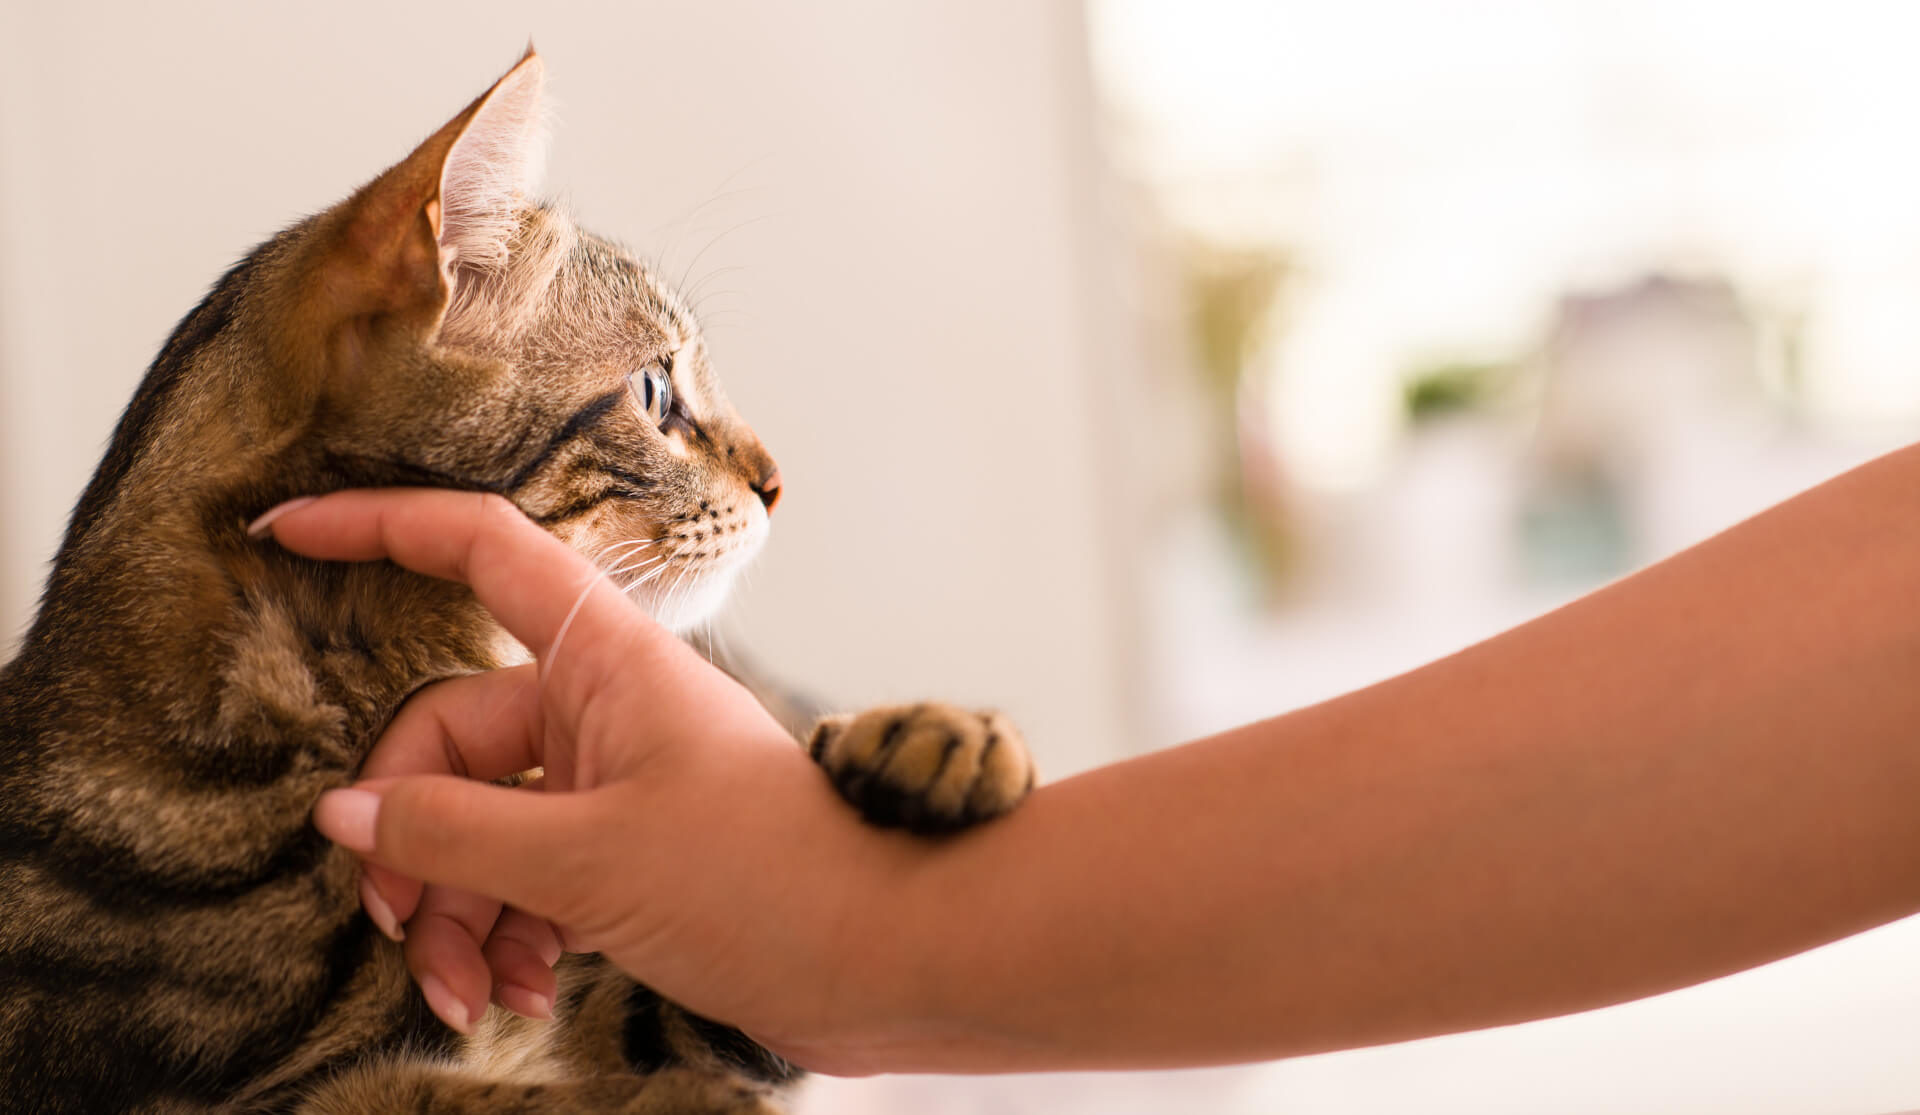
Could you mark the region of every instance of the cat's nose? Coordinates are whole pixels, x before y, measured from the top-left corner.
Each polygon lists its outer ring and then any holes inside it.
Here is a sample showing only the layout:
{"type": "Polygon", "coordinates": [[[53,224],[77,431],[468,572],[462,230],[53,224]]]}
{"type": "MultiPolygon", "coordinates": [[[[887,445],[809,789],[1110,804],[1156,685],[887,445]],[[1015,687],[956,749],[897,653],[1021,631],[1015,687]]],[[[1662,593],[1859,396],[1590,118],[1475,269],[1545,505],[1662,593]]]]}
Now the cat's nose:
{"type": "Polygon", "coordinates": [[[777,466],[768,460],[757,482],[750,485],[762,501],[766,510],[771,513],[780,496],[781,488],[780,472],[777,466]]]}

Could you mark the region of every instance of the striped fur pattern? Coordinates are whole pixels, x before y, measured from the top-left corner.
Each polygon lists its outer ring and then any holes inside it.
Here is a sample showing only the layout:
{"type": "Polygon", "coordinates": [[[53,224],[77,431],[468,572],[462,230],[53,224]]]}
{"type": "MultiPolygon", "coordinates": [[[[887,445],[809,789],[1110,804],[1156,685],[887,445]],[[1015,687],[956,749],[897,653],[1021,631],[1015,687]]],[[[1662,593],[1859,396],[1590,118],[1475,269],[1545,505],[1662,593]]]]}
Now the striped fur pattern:
{"type": "MultiPolygon", "coordinates": [[[[283,499],[353,486],[424,485],[500,493],[604,567],[662,621],[683,629],[707,615],[765,536],[779,481],[772,459],[721,393],[696,324],[679,297],[629,254],[527,198],[538,139],[540,62],[531,54],[405,160],[344,202],[273,237],[236,265],[172,333],[128,408],[74,516],[22,652],[0,672],[0,1109],[12,1112],[772,1112],[797,1071],[735,1030],[678,1009],[590,955],[564,959],[554,1022],[533,1022],[494,1009],[465,1037],[435,1020],[408,976],[401,953],[358,909],[356,863],[308,823],[318,794],[350,782],[375,738],[409,694],[432,681],[494,667],[519,653],[463,589],[379,564],[323,566],[246,537],[244,523],[283,499]]],[[[1032,783],[1024,747],[1001,719],[925,704],[822,721],[811,746],[850,801],[873,821],[941,832],[1003,813],[1032,783]]]]}

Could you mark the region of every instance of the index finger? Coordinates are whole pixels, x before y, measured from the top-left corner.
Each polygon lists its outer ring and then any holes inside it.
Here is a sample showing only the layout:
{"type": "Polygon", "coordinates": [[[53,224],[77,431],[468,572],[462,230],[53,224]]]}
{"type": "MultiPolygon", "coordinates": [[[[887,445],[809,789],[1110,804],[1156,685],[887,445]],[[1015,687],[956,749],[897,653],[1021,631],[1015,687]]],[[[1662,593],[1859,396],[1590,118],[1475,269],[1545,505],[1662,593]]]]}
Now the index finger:
{"type": "MultiPolygon", "coordinates": [[[[254,524],[253,531],[269,530],[281,545],[306,556],[329,560],[367,561],[384,558],[418,573],[468,584],[481,604],[553,672],[548,680],[565,684],[551,653],[562,634],[586,647],[611,645],[670,653],[677,641],[628,600],[593,563],[533,522],[507,499],[496,495],[436,489],[366,489],[343,491],[273,509],[254,524]]],[[[567,662],[591,667],[597,656],[574,655],[567,662]]]]}

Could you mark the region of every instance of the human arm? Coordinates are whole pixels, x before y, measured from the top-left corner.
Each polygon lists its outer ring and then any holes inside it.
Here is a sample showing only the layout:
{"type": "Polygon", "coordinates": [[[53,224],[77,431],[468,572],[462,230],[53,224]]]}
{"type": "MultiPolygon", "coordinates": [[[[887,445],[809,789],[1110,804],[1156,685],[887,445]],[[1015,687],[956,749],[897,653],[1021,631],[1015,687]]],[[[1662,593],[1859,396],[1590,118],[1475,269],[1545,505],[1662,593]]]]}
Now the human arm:
{"type": "MultiPolygon", "coordinates": [[[[702,727],[694,711],[732,707],[720,688],[654,710],[647,763],[598,799],[507,830],[467,803],[493,787],[398,783],[379,812],[376,860],[457,885],[480,887],[557,919],[598,918],[594,940],[632,972],[693,1007],[737,1023],[799,1061],[828,1071],[991,1070],[1218,1063],[1380,1042],[1562,1013],[1691,983],[1821,943],[1920,908],[1920,760],[1913,745],[1920,624],[1920,456],[1910,450],[1872,464],[1559,612],[1426,668],[1326,704],[1043,787],[1009,819],[937,845],[861,828],[792,749],[757,729],[702,727]],[[647,927],[617,941],[604,912],[631,899],[647,927]]],[[[286,544],[323,557],[378,556],[300,536],[300,511],[276,529],[286,544]]]]}
{"type": "Polygon", "coordinates": [[[929,910],[926,933],[982,907],[1008,927],[1003,935],[953,934],[950,951],[918,975],[928,1020],[971,1019],[947,1034],[954,1068],[977,1046],[1024,1067],[1167,1065],[1263,1058],[1390,1041],[1569,1012],[1678,987],[1792,953],[1920,909],[1920,496],[1920,452],[1909,450],[1872,464],[1574,605],[1428,667],[1325,704],[1046,787],[1004,823],[951,850],[929,893],[901,906],[929,910]]]}

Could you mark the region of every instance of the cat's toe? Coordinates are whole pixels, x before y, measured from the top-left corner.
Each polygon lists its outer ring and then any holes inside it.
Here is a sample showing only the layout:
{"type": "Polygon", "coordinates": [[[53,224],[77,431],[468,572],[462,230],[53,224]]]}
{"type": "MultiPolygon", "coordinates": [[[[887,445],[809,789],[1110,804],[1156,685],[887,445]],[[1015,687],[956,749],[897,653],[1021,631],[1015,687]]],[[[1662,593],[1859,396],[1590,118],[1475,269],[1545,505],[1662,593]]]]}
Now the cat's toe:
{"type": "Polygon", "coordinates": [[[975,712],[937,703],[877,708],[857,715],[823,718],[810,739],[809,749],[842,794],[871,823],[929,833],[951,831],[1001,815],[1015,806],[1034,785],[1034,765],[1018,730],[998,712],[975,712]]]}

